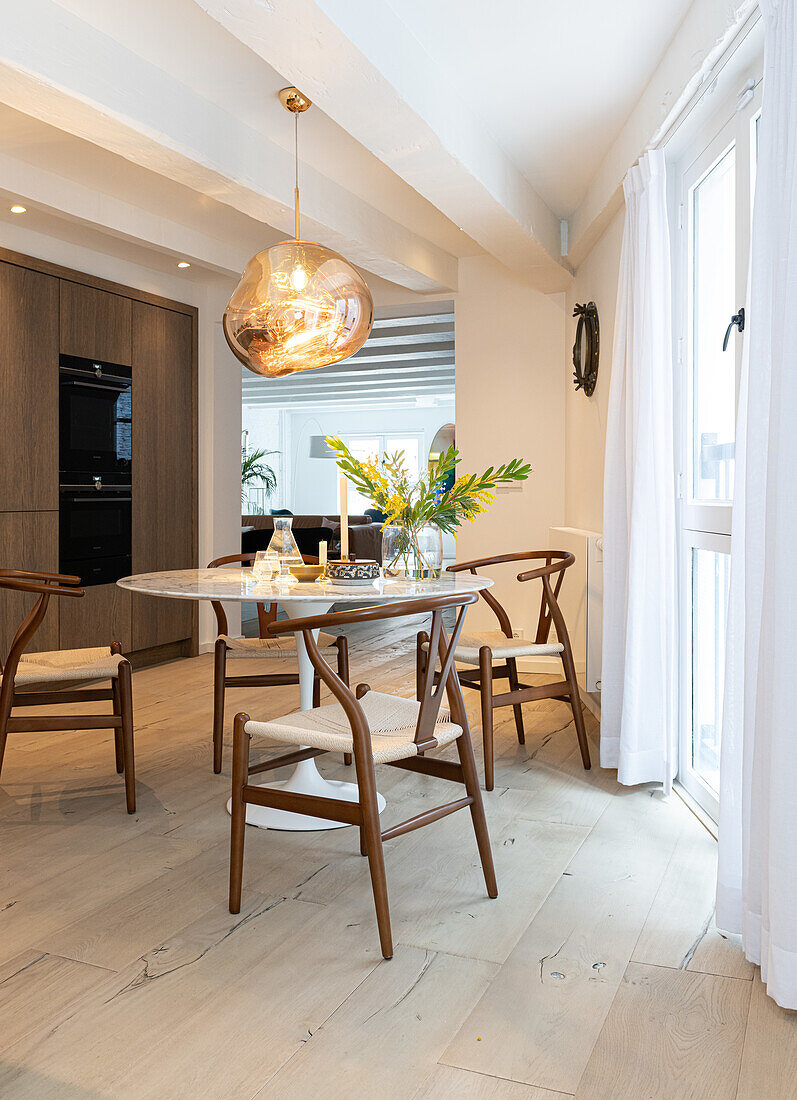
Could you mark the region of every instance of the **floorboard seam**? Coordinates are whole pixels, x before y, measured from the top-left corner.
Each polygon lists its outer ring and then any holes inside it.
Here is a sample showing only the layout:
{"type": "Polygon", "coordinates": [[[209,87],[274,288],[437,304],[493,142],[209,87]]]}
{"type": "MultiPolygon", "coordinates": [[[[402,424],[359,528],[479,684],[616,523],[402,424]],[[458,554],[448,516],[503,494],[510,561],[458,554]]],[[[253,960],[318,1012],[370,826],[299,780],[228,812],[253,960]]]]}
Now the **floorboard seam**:
{"type": "Polygon", "coordinates": [[[642,959],[633,959],[629,961],[629,966],[632,961],[634,965],[651,966],[660,969],[668,970],[674,973],[684,973],[696,976],[702,976],[714,978],[726,978],[733,981],[752,982],[753,976],[749,978],[743,976],[718,973],[711,971],[705,971],[694,969],[685,969],[680,966],[672,966],[665,964],[652,962],[642,959]]]}

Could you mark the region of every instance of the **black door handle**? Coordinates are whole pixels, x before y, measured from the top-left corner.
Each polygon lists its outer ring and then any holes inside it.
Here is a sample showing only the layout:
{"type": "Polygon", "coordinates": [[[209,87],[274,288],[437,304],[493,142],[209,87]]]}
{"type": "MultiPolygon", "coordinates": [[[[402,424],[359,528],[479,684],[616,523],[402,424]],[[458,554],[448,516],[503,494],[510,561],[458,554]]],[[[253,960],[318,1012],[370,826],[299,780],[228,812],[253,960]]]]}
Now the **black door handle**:
{"type": "Polygon", "coordinates": [[[744,307],[740,307],[737,313],[733,315],[725,333],[722,350],[726,352],[731,330],[735,325],[739,332],[743,332],[745,327],[745,311],[744,307]]]}

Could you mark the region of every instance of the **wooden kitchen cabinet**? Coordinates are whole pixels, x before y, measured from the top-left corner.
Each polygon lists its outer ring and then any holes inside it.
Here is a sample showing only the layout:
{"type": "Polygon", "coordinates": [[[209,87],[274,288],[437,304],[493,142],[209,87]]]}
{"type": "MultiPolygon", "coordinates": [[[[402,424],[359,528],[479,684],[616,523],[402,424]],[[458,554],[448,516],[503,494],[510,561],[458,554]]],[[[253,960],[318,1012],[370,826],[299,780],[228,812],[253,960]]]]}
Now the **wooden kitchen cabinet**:
{"type": "Polygon", "coordinates": [[[60,600],[59,643],[61,649],[69,649],[100,646],[108,646],[115,641],[120,643],[125,654],[132,650],[131,611],[131,593],[120,588],[115,583],[87,587],[83,599],[65,599],[60,600]]]}
{"type": "Polygon", "coordinates": [[[58,279],[11,263],[0,262],[0,512],[55,510],[58,506],[58,279]]]}
{"type": "MultiPolygon", "coordinates": [[[[0,248],[0,567],[59,572],[59,353],[132,367],[133,382],[132,572],[187,568],[197,564],[197,310],[191,306],[0,248]]],[[[34,650],[103,646],[118,640],[126,652],[146,651],[141,661],[157,661],[196,646],[197,612],[194,603],[133,595],[108,584],[89,587],[83,599],[52,599],[46,617],[30,646],[34,650]]],[[[0,657],[2,661],[23,616],[33,603],[29,597],[0,591],[0,657]]]]}
{"type": "MultiPolygon", "coordinates": [[[[3,568],[48,572],[58,572],[58,512],[17,512],[0,513],[0,562],[3,568]]],[[[0,661],[4,662],[13,639],[22,620],[38,599],[38,595],[0,590],[0,661]]],[[[59,649],[59,606],[62,600],[80,602],[70,597],[51,597],[44,620],[27,647],[28,652],[59,649]]]]}
{"type": "MultiPolygon", "coordinates": [[[[196,526],[195,503],[195,352],[193,319],[186,314],[140,302],[132,303],[133,430],[133,522],[132,567],[135,573],[187,568],[195,564],[194,543],[196,526]]],[[[189,601],[132,595],[132,642],[134,651],[190,638],[194,631],[195,608],[189,601]]]]}
{"type": "Polygon", "coordinates": [[[131,298],[63,279],[60,283],[60,353],[130,366],[132,359],[132,303],[131,298]]]}

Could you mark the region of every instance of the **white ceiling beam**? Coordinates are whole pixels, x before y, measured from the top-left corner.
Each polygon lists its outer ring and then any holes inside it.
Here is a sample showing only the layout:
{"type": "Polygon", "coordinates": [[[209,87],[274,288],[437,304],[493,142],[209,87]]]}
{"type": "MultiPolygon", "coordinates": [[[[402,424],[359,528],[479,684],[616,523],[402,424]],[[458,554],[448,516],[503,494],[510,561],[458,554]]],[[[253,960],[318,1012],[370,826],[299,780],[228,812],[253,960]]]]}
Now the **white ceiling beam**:
{"type": "MultiPolygon", "coordinates": [[[[348,410],[377,409],[414,409],[420,407],[432,407],[453,405],[454,394],[443,393],[438,395],[427,395],[418,401],[412,399],[391,397],[383,398],[370,397],[364,401],[347,399],[335,402],[334,406],[335,412],[342,412],[348,410]]],[[[330,409],[329,401],[325,399],[315,399],[291,404],[279,403],[268,407],[274,409],[283,409],[288,412],[318,410],[328,413],[330,409]]],[[[263,407],[261,404],[249,407],[263,407]]]]}
{"type": "Polygon", "coordinates": [[[331,406],[336,412],[344,407],[368,409],[388,407],[404,407],[411,408],[435,405],[439,403],[453,403],[453,394],[440,393],[424,395],[415,400],[405,397],[382,397],[370,395],[362,399],[342,398],[333,400],[315,397],[310,399],[298,401],[269,403],[246,403],[251,408],[284,409],[289,412],[294,411],[305,411],[309,409],[324,409],[328,414],[331,406]]]}
{"type": "Polygon", "coordinates": [[[1,193],[13,202],[23,201],[44,213],[133,244],[149,243],[176,261],[188,258],[215,273],[231,276],[239,274],[251,255],[251,243],[248,249],[241,241],[242,234],[228,234],[227,239],[220,239],[203,230],[200,220],[192,218],[186,211],[181,222],[149,207],[138,206],[117,197],[110,197],[99,189],[25,162],[17,158],[0,154],[0,178],[3,184],[1,193]]]}
{"type": "Polygon", "coordinates": [[[345,380],[356,380],[364,384],[377,384],[382,381],[399,380],[405,379],[409,384],[416,378],[420,380],[428,379],[453,380],[455,373],[453,359],[449,364],[428,366],[412,366],[411,361],[406,364],[395,365],[389,369],[348,370],[332,374],[325,371],[321,377],[312,379],[293,376],[270,380],[257,378],[248,372],[242,383],[244,390],[277,389],[298,385],[305,387],[309,384],[328,385],[345,380]]]}
{"type": "Polygon", "coordinates": [[[383,335],[379,332],[372,332],[368,342],[372,346],[398,346],[412,344],[449,343],[453,348],[454,338],[453,326],[450,331],[433,331],[383,335]]]}
{"type": "Polygon", "coordinates": [[[444,325],[454,332],[454,316],[452,312],[438,314],[418,314],[399,317],[375,318],[372,329],[378,330],[392,328],[415,327],[421,325],[444,325]]]}
{"type": "MultiPolygon", "coordinates": [[[[4,24],[0,42],[0,99],[17,110],[91,142],[287,233],[292,231],[293,154],[217,99],[218,73],[208,73],[206,87],[191,86],[134,51],[53,0],[26,0],[4,24]]],[[[308,165],[302,174],[305,235],[317,237],[366,270],[415,291],[432,292],[456,288],[456,258],[379,211],[376,207],[308,165]]],[[[201,85],[201,70],[193,83],[201,85]]]]}
{"type": "Polygon", "coordinates": [[[321,109],[491,254],[545,292],[565,290],[573,278],[569,266],[560,258],[560,222],[474,114],[461,108],[456,88],[473,75],[449,71],[432,60],[403,23],[398,10],[382,0],[216,0],[194,1],[310,97],[321,109]]]}
{"type": "Polygon", "coordinates": [[[411,381],[401,378],[386,380],[357,379],[309,385],[298,383],[272,386],[271,392],[285,396],[303,393],[310,390],[327,393],[340,392],[350,392],[355,393],[366,390],[388,391],[402,388],[413,393],[434,387],[445,389],[454,386],[454,377],[448,379],[434,378],[426,380],[416,378],[411,381]]]}
{"type": "MultiPolygon", "coordinates": [[[[379,364],[389,362],[400,362],[408,360],[406,353],[400,352],[393,353],[385,352],[375,354],[359,352],[349,358],[350,362],[379,364]]],[[[453,356],[453,349],[449,350],[443,348],[426,351],[413,351],[411,358],[414,362],[426,361],[430,362],[450,360],[453,356]]]]}

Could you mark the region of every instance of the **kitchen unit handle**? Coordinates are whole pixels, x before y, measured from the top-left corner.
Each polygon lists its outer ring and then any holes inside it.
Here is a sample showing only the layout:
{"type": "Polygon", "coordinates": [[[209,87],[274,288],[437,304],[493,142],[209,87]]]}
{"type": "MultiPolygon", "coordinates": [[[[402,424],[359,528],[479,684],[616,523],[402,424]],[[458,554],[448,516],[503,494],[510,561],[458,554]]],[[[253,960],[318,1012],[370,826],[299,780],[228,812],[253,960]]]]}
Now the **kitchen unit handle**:
{"type": "Polygon", "coordinates": [[[115,380],[109,379],[108,383],[91,382],[80,379],[68,379],[65,384],[87,388],[91,388],[103,390],[111,390],[120,392],[124,392],[132,387],[130,380],[115,380]]]}
{"type": "Polygon", "coordinates": [[[110,497],[102,496],[93,492],[92,494],[80,497],[73,497],[67,498],[68,502],[73,504],[88,503],[123,503],[132,502],[132,496],[122,497],[110,497]]]}

